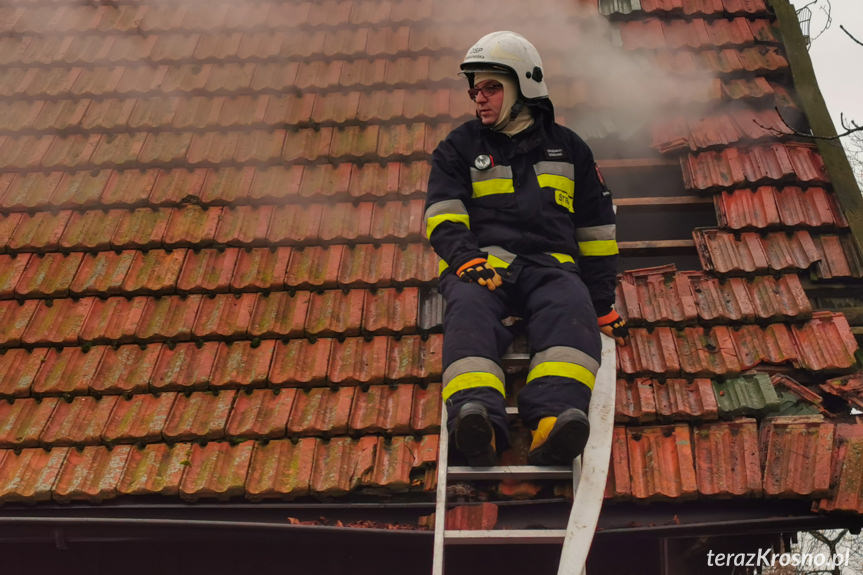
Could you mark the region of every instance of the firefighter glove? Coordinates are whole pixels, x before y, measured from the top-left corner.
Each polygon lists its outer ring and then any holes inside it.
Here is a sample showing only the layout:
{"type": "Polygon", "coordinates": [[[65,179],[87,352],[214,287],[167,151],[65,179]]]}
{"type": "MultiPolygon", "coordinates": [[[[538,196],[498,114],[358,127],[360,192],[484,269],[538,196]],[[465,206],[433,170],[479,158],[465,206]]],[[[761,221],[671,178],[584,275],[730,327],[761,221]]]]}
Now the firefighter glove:
{"type": "Polygon", "coordinates": [[[464,281],[477,283],[493,291],[502,284],[502,279],[495,269],[490,266],[485,258],[475,258],[462,265],[456,272],[458,277],[464,281]]]}
{"type": "Polygon", "coordinates": [[[598,318],[599,327],[601,332],[616,339],[617,344],[622,345],[625,343],[625,338],[628,337],[628,328],[624,319],[620,316],[616,310],[612,309],[610,312],[598,318]]]}

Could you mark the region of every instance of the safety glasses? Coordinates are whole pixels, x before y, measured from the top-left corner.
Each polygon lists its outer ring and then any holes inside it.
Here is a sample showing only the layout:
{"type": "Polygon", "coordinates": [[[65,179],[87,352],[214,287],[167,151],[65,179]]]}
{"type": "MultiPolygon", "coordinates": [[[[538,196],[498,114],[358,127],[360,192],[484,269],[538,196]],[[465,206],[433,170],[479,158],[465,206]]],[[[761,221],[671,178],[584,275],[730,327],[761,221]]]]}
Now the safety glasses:
{"type": "Polygon", "coordinates": [[[475,101],[477,97],[481,92],[486,99],[490,98],[503,88],[502,84],[496,82],[492,82],[480,87],[472,88],[468,90],[468,94],[471,100],[475,101]]]}

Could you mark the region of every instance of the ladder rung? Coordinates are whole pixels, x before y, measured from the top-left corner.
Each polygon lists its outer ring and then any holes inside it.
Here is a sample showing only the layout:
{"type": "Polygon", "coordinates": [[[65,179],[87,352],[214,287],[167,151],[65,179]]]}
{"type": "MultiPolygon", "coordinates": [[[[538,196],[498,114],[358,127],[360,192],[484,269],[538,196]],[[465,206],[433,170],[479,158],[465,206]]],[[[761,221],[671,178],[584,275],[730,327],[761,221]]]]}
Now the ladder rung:
{"type": "Polygon", "coordinates": [[[493,544],[532,543],[563,543],[566,533],[566,529],[518,529],[514,530],[446,530],[443,537],[448,543],[456,545],[461,544],[493,544]]]}
{"type": "Polygon", "coordinates": [[[566,466],[544,466],[517,465],[513,466],[476,467],[462,466],[452,466],[447,469],[447,479],[462,480],[505,479],[527,480],[534,479],[570,479],[572,475],[572,467],[566,466]]]}

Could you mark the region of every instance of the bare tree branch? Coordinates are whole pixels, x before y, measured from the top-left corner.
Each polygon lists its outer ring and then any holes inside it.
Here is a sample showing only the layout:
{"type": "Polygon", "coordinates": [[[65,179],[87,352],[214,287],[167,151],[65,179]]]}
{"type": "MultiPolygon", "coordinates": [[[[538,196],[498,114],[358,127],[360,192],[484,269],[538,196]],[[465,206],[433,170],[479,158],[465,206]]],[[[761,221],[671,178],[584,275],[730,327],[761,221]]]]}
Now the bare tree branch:
{"type": "Polygon", "coordinates": [[[843,114],[840,114],[840,120],[846,131],[835,136],[818,136],[811,133],[800,132],[789,125],[777,107],[774,108],[785,126],[790,131],[786,132],[772,127],[766,126],[753,118],[753,122],[762,129],[774,135],[781,136],[792,135],[807,139],[822,140],[830,141],[837,140],[857,132],[863,131],[863,126],[857,125],[854,121],[850,121],[851,126],[847,125],[843,114]]]}
{"type": "Polygon", "coordinates": [[[863,43],[850,33],[844,26],[840,24],[839,28],[855,42],[863,47],[863,43]]]}

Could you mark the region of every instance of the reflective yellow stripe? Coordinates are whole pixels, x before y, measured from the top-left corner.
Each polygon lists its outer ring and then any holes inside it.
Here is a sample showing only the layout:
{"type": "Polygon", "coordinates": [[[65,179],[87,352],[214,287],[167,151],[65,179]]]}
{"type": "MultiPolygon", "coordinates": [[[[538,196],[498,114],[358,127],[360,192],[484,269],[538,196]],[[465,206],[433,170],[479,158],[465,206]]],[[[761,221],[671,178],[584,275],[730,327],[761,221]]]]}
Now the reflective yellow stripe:
{"type": "Polygon", "coordinates": [[[555,376],[564,377],[576,380],[584,384],[592,390],[595,382],[595,376],[590,370],[580,365],[567,362],[558,362],[550,361],[541,363],[530,370],[527,379],[527,383],[538,378],[548,376],[555,376]]]}
{"type": "Polygon", "coordinates": [[[469,216],[465,214],[440,214],[428,218],[426,224],[427,229],[426,234],[428,239],[436,227],[441,224],[448,221],[463,224],[469,229],[470,227],[469,216]]]}
{"type": "Polygon", "coordinates": [[[549,174],[539,174],[537,176],[540,187],[551,187],[566,192],[570,195],[574,194],[574,181],[561,175],[549,174]]]}
{"type": "Polygon", "coordinates": [[[467,389],[485,387],[490,387],[498,391],[505,397],[505,388],[503,382],[493,374],[484,372],[466,372],[458,375],[448,382],[443,389],[442,394],[443,400],[446,401],[454,393],[467,389]]]}
{"type": "Polygon", "coordinates": [[[509,267],[509,263],[496,256],[489,254],[488,257],[488,262],[491,267],[496,268],[505,269],[509,267]]]}
{"type": "Polygon", "coordinates": [[[555,258],[558,262],[563,263],[574,263],[574,258],[568,254],[560,253],[556,253],[548,252],[548,256],[549,255],[555,258]]]}
{"type": "Polygon", "coordinates": [[[618,245],[615,240],[598,240],[594,241],[577,242],[582,256],[605,256],[617,254],[619,253],[618,245]]]}
{"type": "Polygon", "coordinates": [[[439,275],[443,273],[449,266],[445,260],[441,259],[440,258],[438,266],[439,270],[439,275]]]}
{"type": "Polygon", "coordinates": [[[513,183],[511,179],[496,178],[483,181],[476,181],[472,183],[473,195],[474,198],[478,198],[491,195],[514,193],[513,183]]]}

